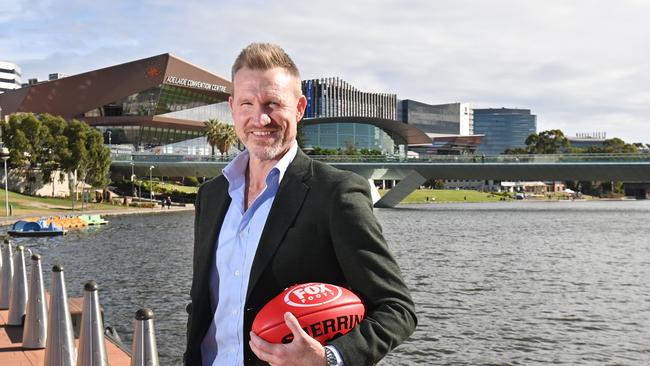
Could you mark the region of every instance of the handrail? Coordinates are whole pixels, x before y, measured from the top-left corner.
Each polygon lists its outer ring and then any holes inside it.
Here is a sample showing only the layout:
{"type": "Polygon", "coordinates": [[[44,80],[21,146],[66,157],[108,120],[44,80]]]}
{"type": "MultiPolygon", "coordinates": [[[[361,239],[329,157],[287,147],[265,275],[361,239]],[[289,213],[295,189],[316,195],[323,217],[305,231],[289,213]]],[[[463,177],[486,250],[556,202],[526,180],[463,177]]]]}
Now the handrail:
{"type": "MultiPolygon", "coordinates": [[[[650,153],[630,153],[626,154],[533,154],[503,155],[442,155],[423,158],[407,158],[399,156],[381,155],[310,155],[313,159],[327,162],[348,163],[407,163],[416,164],[423,163],[478,164],[503,163],[514,164],[579,163],[639,162],[650,162],[650,153]]],[[[219,162],[226,163],[231,161],[235,156],[224,156],[180,155],[168,154],[137,153],[133,154],[116,154],[112,156],[114,162],[131,162],[135,164],[147,162],[219,162]]]]}

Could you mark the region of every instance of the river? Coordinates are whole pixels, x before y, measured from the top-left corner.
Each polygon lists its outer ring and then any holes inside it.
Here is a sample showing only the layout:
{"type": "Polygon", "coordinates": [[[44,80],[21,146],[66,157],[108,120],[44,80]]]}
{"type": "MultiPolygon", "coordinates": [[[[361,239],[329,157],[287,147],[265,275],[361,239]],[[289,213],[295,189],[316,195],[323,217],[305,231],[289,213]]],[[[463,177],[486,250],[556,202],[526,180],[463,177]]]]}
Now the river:
{"type": "MultiPolygon", "coordinates": [[[[380,209],[376,212],[416,303],[419,325],[412,337],[386,357],[379,365],[512,365],[555,364],[578,365],[607,364],[645,365],[650,363],[650,201],[523,202],[463,204],[402,205],[396,209],[380,209]]],[[[92,278],[98,282],[107,324],[115,327],[125,342],[130,345],[135,311],[144,306],[154,309],[158,347],[162,365],[180,365],[185,342],[185,309],[190,285],[193,229],[193,212],[113,217],[109,225],[70,232],[65,238],[16,239],[42,255],[45,280],[49,287],[52,264],[64,265],[69,296],[81,296],[84,283],[92,278]]]]}

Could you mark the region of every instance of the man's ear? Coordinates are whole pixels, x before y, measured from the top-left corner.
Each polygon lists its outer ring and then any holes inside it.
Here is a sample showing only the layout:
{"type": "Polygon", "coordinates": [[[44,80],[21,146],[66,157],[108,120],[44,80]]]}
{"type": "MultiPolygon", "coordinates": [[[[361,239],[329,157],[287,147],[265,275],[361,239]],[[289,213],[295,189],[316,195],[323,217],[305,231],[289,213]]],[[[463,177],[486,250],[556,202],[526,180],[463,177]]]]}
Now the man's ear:
{"type": "Polygon", "coordinates": [[[299,98],[297,105],[297,121],[299,121],[303,118],[307,103],[306,97],[302,94],[299,98]]]}
{"type": "Polygon", "coordinates": [[[230,96],[229,99],[229,104],[231,113],[233,112],[233,108],[234,102],[233,96],[230,96]]]}

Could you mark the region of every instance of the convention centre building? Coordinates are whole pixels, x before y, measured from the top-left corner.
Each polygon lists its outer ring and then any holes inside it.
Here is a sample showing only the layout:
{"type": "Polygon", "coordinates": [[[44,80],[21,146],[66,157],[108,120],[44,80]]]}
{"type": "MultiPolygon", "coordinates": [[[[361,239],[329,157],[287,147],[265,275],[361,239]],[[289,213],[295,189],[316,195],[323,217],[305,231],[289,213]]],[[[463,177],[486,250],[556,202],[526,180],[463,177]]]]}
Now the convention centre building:
{"type": "Polygon", "coordinates": [[[204,136],[204,121],[210,118],[217,118],[227,121],[231,120],[227,101],[232,91],[232,84],[228,80],[185,61],[171,54],[162,54],[151,57],[80,74],[34,84],[0,94],[0,105],[4,115],[16,112],[48,113],[70,119],[74,118],[82,120],[104,132],[106,137],[110,136],[112,144],[130,144],[143,149],[204,136]]]}

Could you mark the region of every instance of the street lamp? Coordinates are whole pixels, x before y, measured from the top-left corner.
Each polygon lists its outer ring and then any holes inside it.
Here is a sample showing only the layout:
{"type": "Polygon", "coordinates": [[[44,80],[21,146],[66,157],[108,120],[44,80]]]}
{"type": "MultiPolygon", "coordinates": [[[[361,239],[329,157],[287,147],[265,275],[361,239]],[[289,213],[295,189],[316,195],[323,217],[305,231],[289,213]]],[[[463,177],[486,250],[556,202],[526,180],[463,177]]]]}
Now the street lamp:
{"type": "Polygon", "coordinates": [[[9,208],[8,191],[8,180],[7,161],[9,158],[9,153],[7,148],[3,147],[2,146],[1,153],[1,157],[4,162],[4,170],[5,188],[6,217],[10,216],[9,208]]]}
{"type": "Polygon", "coordinates": [[[108,135],[109,149],[112,150],[112,143],[111,139],[112,131],[110,130],[108,130],[108,135]]]}
{"type": "Polygon", "coordinates": [[[9,206],[8,193],[8,178],[7,161],[9,158],[9,151],[4,145],[2,138],[2,125],[4,124],[4,120],[2,118],[2,109],[0,106],[0,146],[1,148],[0,152],[0,156],[4,162],[4,169],[5,191],[5,195],[6,217],[10,216],[9,206]]]}
{"type": "Polygon", "coordinates": [[[134,179],[135,175],[134,174],[134,165],[133,161],[130,162],[131,170],[131,181],[132,195],[135,196],[134,179]]]}
{"type": "Polygon", "coordinates": [[[149,167],[150,173],[150,201],[153,202],[153,185],[152,174],[152,170],[156,167],[152,165],[149,167]]]}

